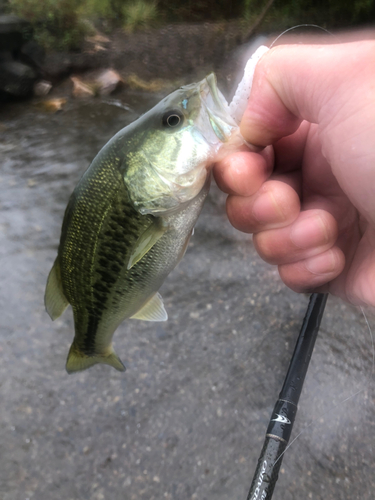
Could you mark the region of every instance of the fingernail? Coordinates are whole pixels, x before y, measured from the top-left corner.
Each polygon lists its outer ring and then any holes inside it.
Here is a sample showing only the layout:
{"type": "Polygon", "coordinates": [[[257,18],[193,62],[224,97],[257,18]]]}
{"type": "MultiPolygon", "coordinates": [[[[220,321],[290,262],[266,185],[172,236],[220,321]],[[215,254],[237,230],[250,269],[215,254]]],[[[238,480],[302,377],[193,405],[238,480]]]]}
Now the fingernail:
{"type": "Polygon", "coordinates": [[[313,274],[317,275],[328,274],[334,272],[336,268],[337,263],[336,254],[330,250],[324,253],[308,259],[307,259],[305,263],[305,268],[313,274]]]}
{"type": "Polygon", "coordinates": [[[329,240],[329,235],[322,218],[318,215],[310,216],[296,222],[291,229],[290,238],[294,245],[302,249],[306,249],[326,244],[329,240]]]}
{"type": "Polygon", "coordinates": [[[271,192],[267,192],[260,195],[255,201],[253,205],[252,214],[255,219],[261,224],[265,224],[270,222],[281,222],[285,220],[285,216],[282,210],[277,201],[271,192]],[[277,220],[275,221],[275,216],[276,214],[277,220]]]}

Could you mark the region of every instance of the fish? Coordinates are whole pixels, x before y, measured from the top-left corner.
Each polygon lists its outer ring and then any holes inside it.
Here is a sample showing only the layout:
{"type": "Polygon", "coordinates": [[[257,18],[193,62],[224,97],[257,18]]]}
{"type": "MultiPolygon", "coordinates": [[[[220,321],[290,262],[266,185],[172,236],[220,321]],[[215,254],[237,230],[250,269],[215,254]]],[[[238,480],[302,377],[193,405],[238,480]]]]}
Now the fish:
{"type": "Polygon", "coordinates": [[[210,186],[210,167],[225,150],[233,150],[244,144],[237,122],[232,118],[227,101],[218,89],[215,75],[212,73],[199,82],[181,87],[163,99],[154,107],[115,135],[100,151],[82,177],[71,195],[64,216],[57,256],[48,277],[45,295],[45,307],[52,320],[58,318],[70,304],[73,310],[75,333],[66,364],[67,373],[84,370],[98,363],[108,364],[120,372],[126,368],[113,349],[112,338],[117,328],[126,318],[150,321],[164,321],[168,318],[159,289],[165,279],[183,256],[210,186]]]}

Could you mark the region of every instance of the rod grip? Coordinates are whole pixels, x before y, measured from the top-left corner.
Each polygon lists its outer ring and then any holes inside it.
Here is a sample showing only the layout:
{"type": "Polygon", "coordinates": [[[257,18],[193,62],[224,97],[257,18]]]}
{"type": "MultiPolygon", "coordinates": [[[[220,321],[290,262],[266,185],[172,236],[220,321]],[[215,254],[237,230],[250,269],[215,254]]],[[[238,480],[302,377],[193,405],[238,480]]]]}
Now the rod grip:
{"type": "Polygon", "coordinates": [[[253,481],[251,485],[247,500],[266,500],[271,498],[278,478],[280,468],[282,463],[282,459],[277,460],[283,453],[287,445],[285,441],[275,437],[271,437],[267,435],[259,458],[253,481]]]}

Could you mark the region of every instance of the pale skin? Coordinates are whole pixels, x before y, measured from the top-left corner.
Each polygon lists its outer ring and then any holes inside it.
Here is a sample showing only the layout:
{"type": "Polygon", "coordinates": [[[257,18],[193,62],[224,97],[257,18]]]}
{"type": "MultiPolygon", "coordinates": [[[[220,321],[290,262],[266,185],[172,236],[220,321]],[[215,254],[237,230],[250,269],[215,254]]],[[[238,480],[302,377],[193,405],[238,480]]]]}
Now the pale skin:
{"type": "Polygon", "coordinates": [[[232,154],[214,166],[214,174],[219,187],[228,194],[227,211],[230,222],[239,230],[253,234],[254,247],[265,261],[278,266],[279,274],[286,285],[297,292],[323,291],[332,293],[354,304],[375,306],[375,40],[329,45],[295,45],[275,47],[265,54],[256,67],[251,95],[240,126],[241,133],[248,142],[258,147],[257,152],[244,151],[232,154]]]}

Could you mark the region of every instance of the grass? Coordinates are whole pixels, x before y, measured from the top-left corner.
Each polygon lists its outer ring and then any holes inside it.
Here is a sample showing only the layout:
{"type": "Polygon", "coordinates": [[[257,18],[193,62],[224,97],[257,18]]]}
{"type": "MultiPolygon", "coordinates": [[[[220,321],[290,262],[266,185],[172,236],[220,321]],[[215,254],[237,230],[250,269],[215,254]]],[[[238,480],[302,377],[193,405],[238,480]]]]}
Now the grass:
{"type": "Polygon", "coordinates": [[[29,21],[33,28],[35,40],[47,49],[68,50],[72,50],[79,49],[85,36],[89,33],[90,27],[86,20],[79,14],[79,7],[83,2],[79,0],[9,0],[9,7],[11,12],[29,21]]]}
{"type": "Polygon", "coordinates": [[[156,0],[150,0],[57,0],[9,0],[9,8],[11,12],[27,20],[32,24],[35,40],[45,48],[66,51],[79,49],[84,39],[93,29],[91,22],[102,21],[110,22],[112,26],[122,25],[126,31],[131,32],[154,25],[160,18],[156,0]]]}
{"type": "MultiPolygon", "coordinates": [[[[95,24],[109,33],[114,27],[122,26],[127,32],[131,32],[160,24],[160,20],[178,22],[183,21],[217,21],[236,18],[250,24],[255,21],[265,5],[265,0],[241,0],[231,3],[226,0],[197,0],[193,2],[184,0],[7,0],[8,7],[11,12],[31,22],[34,32],[34,39],[47,49],[68,50],[75,50],[80,48],[85,37],[95,24]]],[[[353,25],[373,19],[375,15],[375,0],[274,0],[261,23],[261,30],[266,31],[272,27],[274,31],[281,31],[289,26],[306,22],[318,24],[328,28],[353,25]]]]}
{"type": "Polygon", "coordinates": [[[143,29],[154,25],[159,19],[159,14],[157,4],[155,1],[133,0],[124,4],[122,9],[123,25],[124,29],[129,32],[132,32],[138,29],[143,29]]]}

